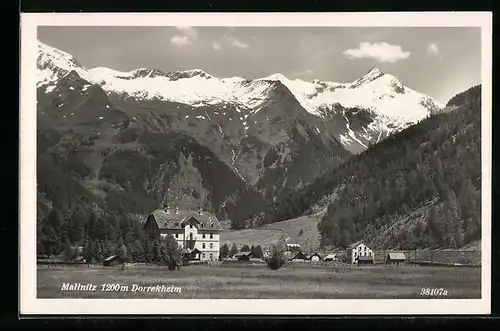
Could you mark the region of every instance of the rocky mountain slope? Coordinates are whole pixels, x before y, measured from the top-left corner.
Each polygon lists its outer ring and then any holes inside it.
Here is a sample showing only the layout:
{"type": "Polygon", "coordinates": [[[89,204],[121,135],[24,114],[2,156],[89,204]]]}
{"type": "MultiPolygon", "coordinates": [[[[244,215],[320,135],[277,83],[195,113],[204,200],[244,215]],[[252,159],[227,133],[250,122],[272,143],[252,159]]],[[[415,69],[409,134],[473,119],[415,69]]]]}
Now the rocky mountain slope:
{"type": "Polygon", "coordinates": [[[189,186],[192,198],[181,203],[201,205],[212,209],[222,217],[236,218],[239,227],[253,212],[263,210],[262,205],[278,200],[303,187],[319,176],[343,163],[356,153],[440,109],[441,105],[434,100],[402,85],[398,79],[375,68],[355,82],[345,84],[330,82],[290,80],[278,73],[261,79],[249,80],[236,77],[219,79],[199,69],[167,73],[154,69],[142,68],[125,73],[106,68],[85,69],[72,55],[39,42],[38,47],[37,111],[39,139],[43,142],[38,153],[46,153],[55,167],[62,168],[87,190],[104,202],[135,213],[143,213],[154,205],[183,199],[189,186]],[[237,202],[250,197],[246,204],[237,202]]]}
{"type": "Polygon", "coordinates": [[[432,116],[394,135],[341,165],[336,169],[320,177],[316,181],[275,204],[272,210],[261,221],[268,223],[294,218],[326,205],[327,210],[319,225],[322,244],[346,247],[349,243],[362,239],[378,247],[401,249],[408,249],[428,247],[445,247],[458,248],[480,239],[481,219],[480,203],[481,199],[481,86],[476,86],[452,98],[448,104],[452,110],[432,116]]]}

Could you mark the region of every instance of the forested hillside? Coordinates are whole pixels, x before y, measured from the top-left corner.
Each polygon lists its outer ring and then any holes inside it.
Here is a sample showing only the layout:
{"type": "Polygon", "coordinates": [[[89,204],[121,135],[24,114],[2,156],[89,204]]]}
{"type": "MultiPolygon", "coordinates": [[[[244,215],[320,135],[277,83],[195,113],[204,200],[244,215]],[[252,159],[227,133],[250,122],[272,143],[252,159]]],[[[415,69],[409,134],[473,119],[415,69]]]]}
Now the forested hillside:
{"type": "Polygon", "coordinates": [[[459,247],[480,238],[481,221],[480,216],[481,158],[480,144],[481,120],[480,85],[454,97],[449,103],[460,107],[449,113],[434,115],[370,148],[290,197],[277,203],[274,207],[276,211],[262,220],[266,223],[288,219],[307,212],[312,205],[337,188],[342,187],[341,193],[329,206],[326,214],[319,224],[323,245],[346,246],[350,243],[360,239],[393,248],[459,247]],[[409,217],[423,206],[427,206],[422,217],[409,217]],[[411,221],[402,221],[405,217],[411,221]],[[403,222],[403,226],[394,226],[403,222]],[[460,99],[467,103],[460,104],[460,99]]]}

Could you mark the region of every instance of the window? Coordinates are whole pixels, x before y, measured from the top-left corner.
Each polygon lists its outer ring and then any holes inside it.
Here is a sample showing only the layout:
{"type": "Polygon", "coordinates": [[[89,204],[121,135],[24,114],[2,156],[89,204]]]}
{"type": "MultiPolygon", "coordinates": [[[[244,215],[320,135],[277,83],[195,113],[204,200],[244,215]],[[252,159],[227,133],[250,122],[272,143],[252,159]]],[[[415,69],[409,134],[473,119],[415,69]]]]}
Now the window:
{"type": "Polygon", "coordinates": [[[210,260],[214,259],[213,258],[213,254],[211,252],[210,254],[210,260]]]}
{"type": "Polygon", "coordinates": [[[205,243],[202,243],[202,248],[205,249],[205,243]]]}
{"type": "Polygon", "coordinates": [[[193,225],[191,223],[190,226],[191,230],[193,227],[193,225]]]}
{"type": "Polygon", "coordinates": [[[205,239],[205,234],[204,235],[203,233],[202,238],[205,239]]]}
{"type": "Polygon", "coordinates": [[[211,225],[212,229],[214,226],[213,222],[211,225]]]}
{"type": "Polygon", "coordinates": [[[190,240],[193,240],[193,233],[191,233],[189,234],[190,240]]]}
{"type": "Polygon", "coordinates": [[[210,243],[210,249],[214,248],[213,247],[213,243],[210,243]]]}
{"type": "Polygon", "coordinates": [[[202,258],[205,258],[205,253],[202,253],[202,258]]]}
{"type": "Polygon", "coordinates": [[[210,237],[210,239],[213,239],[213,234],[211,232],[210,237]]]}
{"type": "Polygon", "coordinates": [[[176,222],[175,221],[174,226],[178,226],[179,224],[180,223],[176,222]]]}
{"type": "Polygon", "coordinates": [[[178,234],[176,232],[175,237],[176,238],[178,238],[178,234]]]}

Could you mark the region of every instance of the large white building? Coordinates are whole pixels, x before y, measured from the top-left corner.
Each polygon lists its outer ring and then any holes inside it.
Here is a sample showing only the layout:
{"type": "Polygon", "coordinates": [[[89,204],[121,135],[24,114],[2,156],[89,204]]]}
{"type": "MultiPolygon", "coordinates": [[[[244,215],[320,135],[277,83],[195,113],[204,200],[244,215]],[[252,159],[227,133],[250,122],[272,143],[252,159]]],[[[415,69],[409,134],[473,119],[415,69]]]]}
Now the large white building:
{"type": "Polygon", "coordinates": [[[347,262],[353,264],[354,264],[358,263],[359,257],[366,257],[370,260],[373,261],[374,257],[374,252],[367,246],[361,241],[359,241],[349,245],[349,246],[346,251],[347,262]]]}
{"type": "Polygon", "coordinates": [[[218,260],[219,254],[221,226],[217,218],[210,213],[203,211],[172,210],[166,209],[157,209],[149,215],[144,225],[144,229],[148,237],[152,239],[166,239],[167,235],[171,233],[184,253],[189,253],[192,260],[209,261],[213,261],[218,260]]]}

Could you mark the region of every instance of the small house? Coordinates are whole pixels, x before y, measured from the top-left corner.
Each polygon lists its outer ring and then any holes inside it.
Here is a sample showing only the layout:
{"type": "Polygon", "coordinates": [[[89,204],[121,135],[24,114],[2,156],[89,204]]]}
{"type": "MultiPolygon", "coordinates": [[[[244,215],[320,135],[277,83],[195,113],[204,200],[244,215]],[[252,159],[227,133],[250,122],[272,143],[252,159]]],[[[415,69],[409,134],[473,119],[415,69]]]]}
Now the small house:
{"type": "Polygon", "coordinates": [[[366,256],[371,257],[371,260],[375,259],[374,258],[374,254],[372,250],[365,244],[361,241],[358,241],[354,243],[350,245],[349,245],[346,251],[346,257],[347,263],[354,264],[358,263],[358,258],[366,256]]]}
{"type": "Polygon", "coordinates": [[[307,260],[307,259],[306,255],[302,252],[299,251],[299,252],[294,255],[293,254],[292,261],[303,261],[307,260]]]}
{"type": "Polygon", "coordinates": [[[314,253],[310,255],[306,258],[312,262],[319,262],[323,259],[322,258],[318,253],[314,253]]]}
{"type": "Polygon", "coordinates": [[[300,251],[301,250],[301,246],[298,244],[286,244],[287,251],[296,252],[300,251]]]}
{"type": "Polygon", "coordinates": [[[336,259],[336,254],[332,253],[330,255],[329,253],[326,257],[325,255],[324,261],[328,262],[335,261],[336,259]]]}
{"type": "Polygon", "coordinates": [[[117,255],[113,255],[111,256],[110,256],[103,261],[103,265],[106,266],[114,266],[119,265],[124,263],[124,260],[120,257],[117,255]]]}
{"type": "Polygon", "coordinates": [[[374,261],[373,256],[359,256],[357,259],[357,261],[358,265],[365,264],[374,264],[374,261]]]}
{"type": "Polygon", "coordinates": [[[250,258],[252,254],[251,252],[241,252],[234,255],[234,256],[238,261],[238,263],[246,263],[250,261],[250,258]]]}
{"type": "Polygon", "coordinates": [[[389,252],[386,258],[386,263],[389,264],[396,264],[398,265],[405,262],[405,257],[404,253],[400,252],[389,252]]]}

